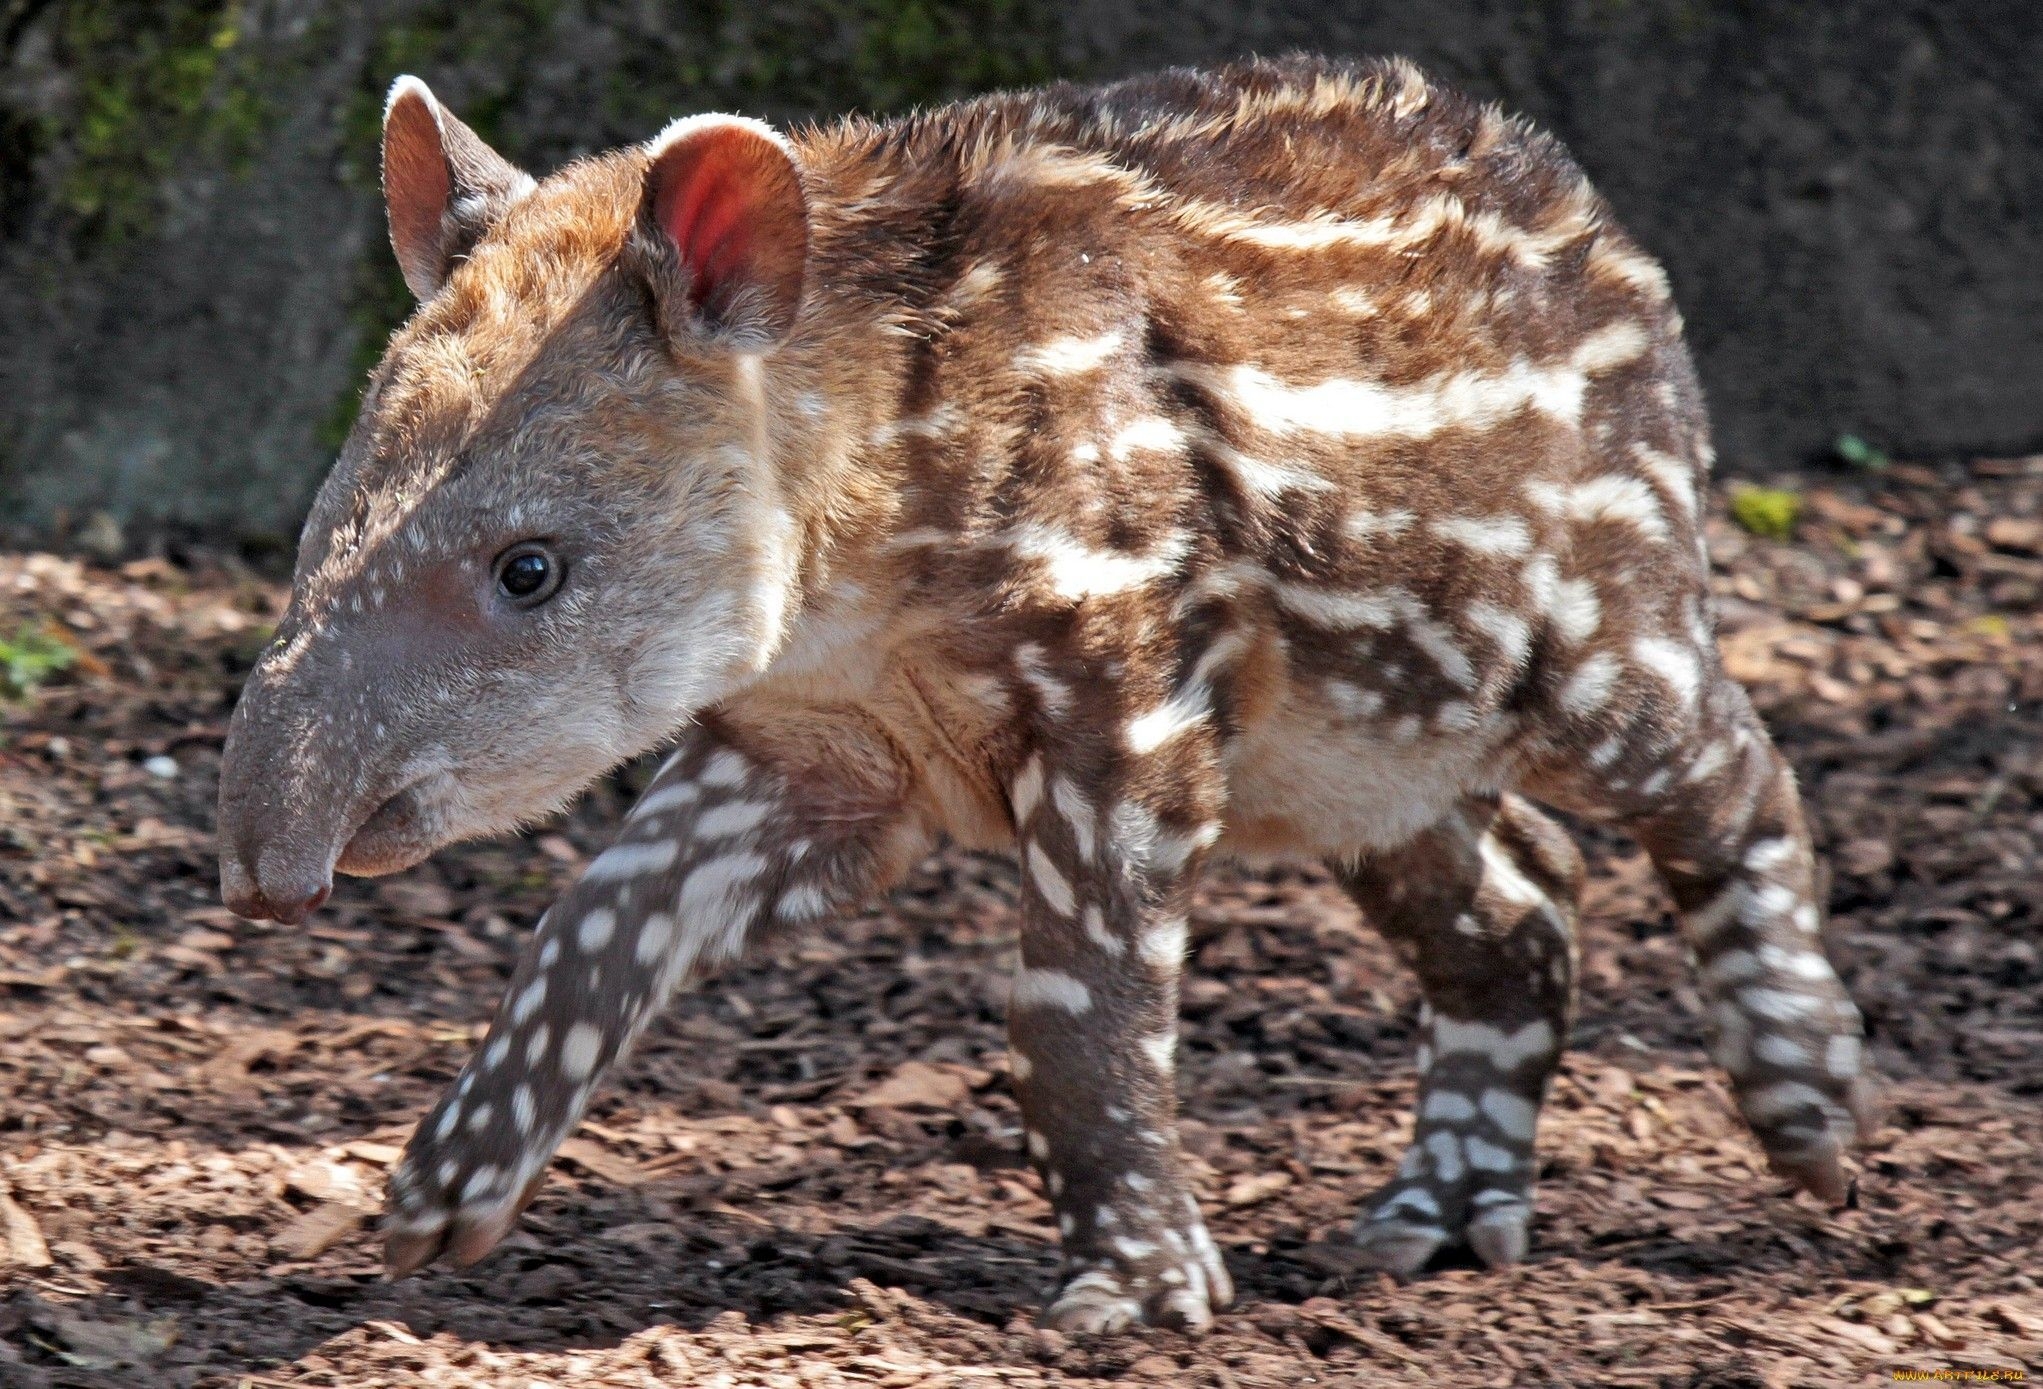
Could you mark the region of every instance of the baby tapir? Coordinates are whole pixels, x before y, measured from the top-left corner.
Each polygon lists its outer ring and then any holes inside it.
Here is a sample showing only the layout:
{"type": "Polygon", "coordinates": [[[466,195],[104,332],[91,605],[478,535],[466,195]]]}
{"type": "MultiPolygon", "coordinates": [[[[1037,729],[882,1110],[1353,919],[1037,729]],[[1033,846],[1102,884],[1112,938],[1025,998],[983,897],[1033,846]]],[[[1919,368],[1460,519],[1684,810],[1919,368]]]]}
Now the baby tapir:
{"type": "Polygon", "coordinates": [[[1715,1053],[1773,1166],[1826,1200],[1845,1194],[1840,1156],[1865,1122],[1859,1020],[1823,952],[1810,842],[1790,772],[1716,654],[1698,510],[1711,448],[1669,285],[1554,141],[1397,63],[1289,60],[980,99],[883,123],[852,119],[788,136],[748,119],[702,115],[537,182],[509,165],[409,77],[391,91],[382,148],[390,234],[419,311],[395,337],[303,533],[292,603],[233,720],[222,789],[223,892],[237,912],[295,922],[324,901],[334,872],[381,874],[556,808],[621,758],[678,743],[612,846],[539,924],[484,1042],[412,1139],[390,1185],[389,1267],[478,1259],[504,1236],[603,1078],[679,985],[871,900],[943,838],[1017,850],[1024,888],[1011,1060],[1030,1154],[1054,1205],[1068,1264],[1044,1320],[1060,1329],[1206,1323],[1232,1288],[1185,1179],[1173,1125],[1177,988],[1194,877],[1216,855],[1273,852],[1322,858],[1417,972],[1424,995],[1416,1142],[1358,1224],[1367,1258],[1405,1274],[1451,1243],[1505,1265],[1526,1251],[1538,1109],[1571,1022],[1580,855],[1535,802],[1613,819],[1641,839],[1669,883],[1696,959],[1715,1053]]]}

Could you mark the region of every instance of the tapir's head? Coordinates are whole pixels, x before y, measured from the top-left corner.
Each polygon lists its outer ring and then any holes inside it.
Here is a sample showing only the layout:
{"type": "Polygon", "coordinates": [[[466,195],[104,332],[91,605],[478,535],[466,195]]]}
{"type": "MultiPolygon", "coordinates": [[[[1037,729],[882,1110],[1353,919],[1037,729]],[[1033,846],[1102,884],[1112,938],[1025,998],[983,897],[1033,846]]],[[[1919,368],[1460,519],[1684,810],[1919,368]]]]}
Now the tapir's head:
{"type": "Polygon", "coordinates": [[[770,658],[782,636],[797,543],[770,459],[783,421],[768,366],[801,322],[810,223],[801,174],[786,143],[764,125],[725,116],[685,119],[650,144],[575,164],[539,183],[510,166],[412,78],[397,82],[385,113],[382,158],[391,243],[419,306],[370,379],[358,421],[303,528],[290,607],[248,682],[228,735],[220,805],[223,896],[236,912],[295,922],[325,899],[334,869],[365,875],[402,869],[454,839],[501,831],[556,807],[611,765],[651,747],[770,658]]]}

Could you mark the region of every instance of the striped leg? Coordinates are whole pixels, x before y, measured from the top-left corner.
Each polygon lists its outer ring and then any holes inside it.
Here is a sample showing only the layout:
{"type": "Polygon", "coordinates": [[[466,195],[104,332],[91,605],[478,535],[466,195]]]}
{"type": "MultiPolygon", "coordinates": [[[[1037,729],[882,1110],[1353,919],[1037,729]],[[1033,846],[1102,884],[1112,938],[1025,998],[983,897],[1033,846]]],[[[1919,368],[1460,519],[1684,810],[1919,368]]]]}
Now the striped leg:
{"type": "Polygon", "coordinates": [[[1872,1126],[1871,1082],[1862,1072],[1861,1019],[1824,952],[1812,849],[1791,770],[1776,751],[1742,689],[1720,674],[1700,699],[1694,732],[1670,750],[1654,752],[1658,768],[1634,784],[1626,773],[1637,771],[1628,753],[1610,768],[1620,786],[1603,794],[1627,819],[1670,886],[1695,960],[1715,1057],[1729,1074],[1741,1111],[1777,1170],[1827,1202],[1843,1201],[1849,1189],[1840,1161],[1845,1149],[1872,1126]]]}
{"type": "Polygon", "coordinates": [[[1565,832],[1519,797],[1467,801],[1437,825],[1394,851],[1335,868],[1344,885],[1419,975],[1423,997],[1416,1136],[1394,1179],[1374,1197],[1357,1225],[1357,1240],[1375,1265],[1403,1276],[1418,1271],[1443,1245],[1465,1243],[1490,1266],[1516,1263],[1526,1252],[1531,1206],[1536,1118],[1573,1015],[1576,949],[1574,935],[1583,870],[1580,854],[1565,832]]]}
{"type": "Polygon", "coordinates": [[[1029,1149],[1050,1194],[1064,1244],[1066,1277],[1043,1322],[1059,1330],[1114,1331],[1139,1322],[1200,1329],[1232,1298],[1232,1285],[1180,1171],[1174,1092],[1178,980],[1186,939],[1185,912],[1191,875],[1216,826],[1173,827],[1139,799],[1104,806],[1090,786],[1032,756],[1011,788],[1024,880],[1022,967],[1014,983],[1010,1021],[1013,1066],[1029,1149]]]}
{"type": "Polygon", "coordinates": [[[765,741],[707,723],[693,731],[636,805],[620,837],[541,920],[484,1041],[453,1086],[415,1130],[391,1184],[385,1261],[398,1277],[445,1254],[461,1265],[481,1258],[501,1240],[540,1183],[552,1153],[579,1121],[596,1086],[676,989],[765,939],[859,905],[922,854],[929,839],[902,809],[904,780],[881,740],[835,723],[784,738],[804,762],[777,755],[765,741]]]}

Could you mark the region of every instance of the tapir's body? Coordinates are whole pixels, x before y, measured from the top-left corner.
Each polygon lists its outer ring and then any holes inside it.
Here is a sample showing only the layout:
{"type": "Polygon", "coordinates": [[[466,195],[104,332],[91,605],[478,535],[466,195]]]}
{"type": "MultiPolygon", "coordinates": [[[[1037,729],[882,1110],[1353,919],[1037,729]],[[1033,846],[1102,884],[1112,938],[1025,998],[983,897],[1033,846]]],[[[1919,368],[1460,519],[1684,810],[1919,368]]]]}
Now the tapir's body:
{"type": "Polygon", "coordinates": [[[1448,1241],[1508,1263],[1525,1249],[1535,1115],[1571,1016],[1577,852],[1525,796],[1626,822],[1669,878],[1699,960],[1718,1055],[1775,1164],[1832,1197],[1860,1103],[1858,1021],[1821,952],[1810,853],[1790,777],[1714,653],[1697,511],[1709,453],[1700,399],[1665,282],[1554,143],[1397,65],[1292,61],[978,101],[883,126],[846,122],[786,142],[752,123],[705,117],[534,186],[412,85],[394,91],[385,137],[393,241],[424,306],[373,382],[363,421],[308,525],[295,603],[238,716],[222,804],[229,900],[286,919],[317,905],[331,870],[385,871],[555,804],[609,764],[678,734],[682,743],[613,847],[542,924],[483,1049],[416,1138],[392,1186],[392,1263],[478,1256],[501,1236],[603,1072],[679,983],[758,939],[859,905],[942,837],[1018,850],[1026,887],[1012,1059],[1024,1115],[1071,1257],[1053,1323],[1100,1330],[1143,1318],[1199,1325],[1228,1297],[1226,1273],[1181,1182],[1171,1115],[1175,996],[1192,876],[1214,852],[1325,858],[1418,970],[1428,1004],[1418,1142],[1359,1230],[1380,1265],[1409,1272],[1448,1241]]]}

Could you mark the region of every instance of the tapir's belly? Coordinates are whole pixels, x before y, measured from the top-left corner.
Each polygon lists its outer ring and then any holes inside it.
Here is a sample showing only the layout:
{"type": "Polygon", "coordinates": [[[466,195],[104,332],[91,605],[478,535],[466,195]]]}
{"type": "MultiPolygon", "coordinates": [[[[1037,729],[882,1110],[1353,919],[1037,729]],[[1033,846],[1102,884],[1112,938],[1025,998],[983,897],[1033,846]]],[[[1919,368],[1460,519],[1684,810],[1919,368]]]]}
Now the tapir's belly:
{"type": "Polygon", "coordinates": [[[1351,716],[1295,687],[1265,717],[1245,731],[1228,749],[1224,763],[1228,779],[1228,809],[1220,852],[1246,855],[1349,856],[1396,847],[1434,823],[1463,796],[1500,788],[1508,762],[1488,740],[1413,726],[1414,721],[1351,716]]]}

